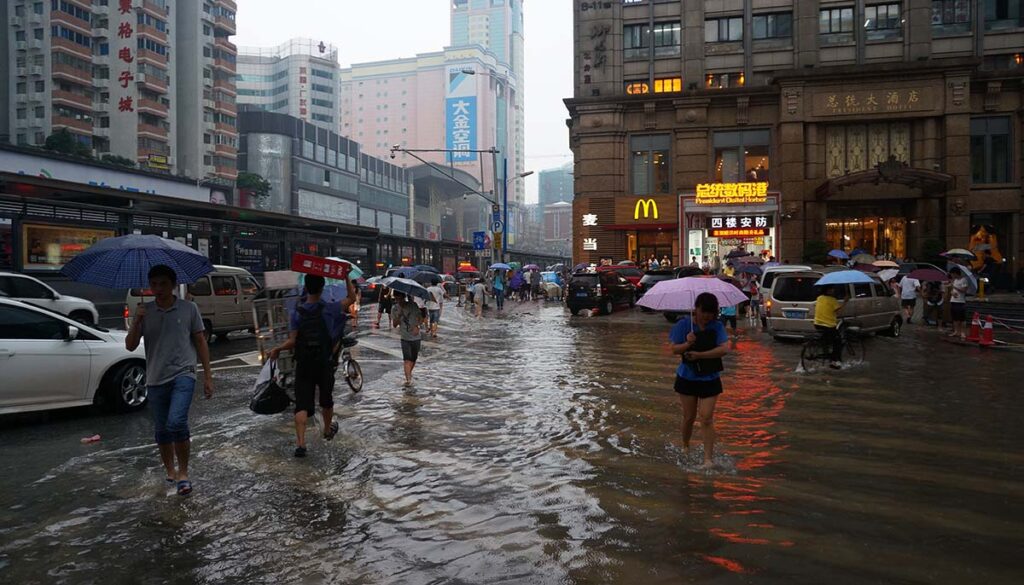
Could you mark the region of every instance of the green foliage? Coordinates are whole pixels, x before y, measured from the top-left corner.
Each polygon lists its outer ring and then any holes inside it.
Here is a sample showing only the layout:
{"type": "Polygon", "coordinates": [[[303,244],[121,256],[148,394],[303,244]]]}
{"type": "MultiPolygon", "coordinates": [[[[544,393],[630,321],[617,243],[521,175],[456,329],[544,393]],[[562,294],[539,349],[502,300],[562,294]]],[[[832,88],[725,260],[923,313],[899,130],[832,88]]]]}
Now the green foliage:
{"type": "Polygon", "coordinates": [[[830,250],[828,243],[820,240],[809,240],[804,243],[803,258],[804,262],[819,264],[828,264],[828,253],[830,250]]]}
{"type": "Polygon", "coordinates": [[[131,168],[136,168],[136,162],[128,158],[117,155],[107,154],[103,154],[100,159],[101,161],[109,164],[131,168]]]}
{"type": "Polygon", "coordinates": [[[236,187],[241,191],[248,191],[251,196],[258,198],[264,198],[270,196],[271,184],[259,174],[246,172],[239,172],[236,181],[236,187]]]}
{"type": "Polygon", "coordinates": [[[47,137],[44,146],[45,149],[64,154],[88,158],[92,158],[92,152],[90,148],[81,142],[71,133],[64,127],[47,137]]]}

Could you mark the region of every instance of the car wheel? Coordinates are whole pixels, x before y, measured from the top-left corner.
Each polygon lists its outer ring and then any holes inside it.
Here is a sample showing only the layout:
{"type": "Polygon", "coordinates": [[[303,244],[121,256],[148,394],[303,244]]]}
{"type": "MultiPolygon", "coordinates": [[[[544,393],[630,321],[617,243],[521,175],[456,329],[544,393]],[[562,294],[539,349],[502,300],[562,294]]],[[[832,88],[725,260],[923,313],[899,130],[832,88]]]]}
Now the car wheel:
{"type": "Polygon", "coordinates": [[[106,396],[114,410],[120,412],[126,412],[141,409],[145,404],[148,397],[148,390],[146,384],[146,372],[144,363],[137,361],[122,364],[109,378],[105,388],[106,396]]]}
{"type": "Polygon", "coordinates": [[[887,332],[887,335],[894,338],[898,338],[900,336],[902,328],[902,321],[898,318],[894,318],[887,332]]]}
{"type": "Polygon", "coordinates": [[[612,301],[609,299],[604,302],[601,306],[599,312],[603,315],[609,315],[613,312],[614,308],[612,301]]]}
{"type": "Polygon", "coordinates": [[[629,301],[629,307],[631,308],[635,308],[637,301],[635,295],[631,295],[629,301]]]}
{"type": "Polygon", "coordinates": [[[68,316],[72,319],[80,323],[87,325],[95,325],[95,323],[92,314],[87,311],[72,311],[68,316]]]}

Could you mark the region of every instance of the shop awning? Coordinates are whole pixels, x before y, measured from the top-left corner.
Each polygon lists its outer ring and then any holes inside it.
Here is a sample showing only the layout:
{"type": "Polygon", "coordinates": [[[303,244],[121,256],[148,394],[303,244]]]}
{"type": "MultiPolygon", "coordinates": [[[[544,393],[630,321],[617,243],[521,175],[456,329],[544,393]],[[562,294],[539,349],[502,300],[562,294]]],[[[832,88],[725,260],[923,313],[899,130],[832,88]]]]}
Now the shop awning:
{"type": "Polygon", "coordinates": [[[678,226],[676,223],[661,223],[659,224],[617,224],[601,226],[606,230],[617,231],[653,231],[676,230],[678,226]]]}
{"type": "Polygon", "coordinates": [[[951,175],[937,171],[910,167],[905,163],[896,160],[893,156],[886,162],[877,164],[875,168],[846,174],[829,180],[820,185],[815,192],[817,199],[822,200],[827,199],[848,187],[861,184],[869,184],[878,185],[884,183],[897,184],[920,190],[923,195],[932,195],[942,193],[953,187],[956,179],[951,175]]]}

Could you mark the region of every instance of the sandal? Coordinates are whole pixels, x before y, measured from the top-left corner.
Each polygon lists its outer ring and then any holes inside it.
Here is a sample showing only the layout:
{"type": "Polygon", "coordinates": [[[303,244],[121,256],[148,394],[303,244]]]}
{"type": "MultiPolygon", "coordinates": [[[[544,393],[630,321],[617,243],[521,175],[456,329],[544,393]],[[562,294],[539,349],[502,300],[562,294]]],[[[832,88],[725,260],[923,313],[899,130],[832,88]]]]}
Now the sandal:
{"type": "Polygon", "coordinates": [[[332,422],[327,433],[324,434],[324,440],[331,441],[335,437],[339,430],[339,423],[336,421],[332,421],[332,422]]]}
{"type": "Polygon", "coordinates": [[[177,482],[177,494],[180,496],[187,496],[191,494],[192,490],[192,482],[189,480],[182,480],[177,482]]]}

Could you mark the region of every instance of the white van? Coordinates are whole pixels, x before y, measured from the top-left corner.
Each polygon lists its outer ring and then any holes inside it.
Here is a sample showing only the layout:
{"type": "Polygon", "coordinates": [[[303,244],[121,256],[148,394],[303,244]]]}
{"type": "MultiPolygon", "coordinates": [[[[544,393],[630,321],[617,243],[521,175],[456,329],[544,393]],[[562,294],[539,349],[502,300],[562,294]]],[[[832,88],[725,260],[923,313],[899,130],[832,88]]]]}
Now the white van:
{"type": "Polygon", "coordinates": [[[767,329],[768,325],[767,316],[767,309],[772,301],[771,290],[774,284],[776,278],[780,273],[807,271],[812,270],[812,267],[807,265],[778,265],[765,268],[758,281],[759,300],[758,317],[761,323],[763,329],[767,329]]]}
{"type": "MultiPolygon", "coordinates": [[[[213,271],[188,286],[189,299],[196,303],[200,310],[205,327],[208,341],[213,335],[221,335],[240,330],[248,330],[253,328],[253,301],[262,289],[257,280],[247,271],[241,268],[219,265],[215,265],[213,271]]],[[[131,289],[128,294],[124,313],[126,328],[130,328],[131,318],[138,303],[153,299],[149,290],[131,289]]]]}

